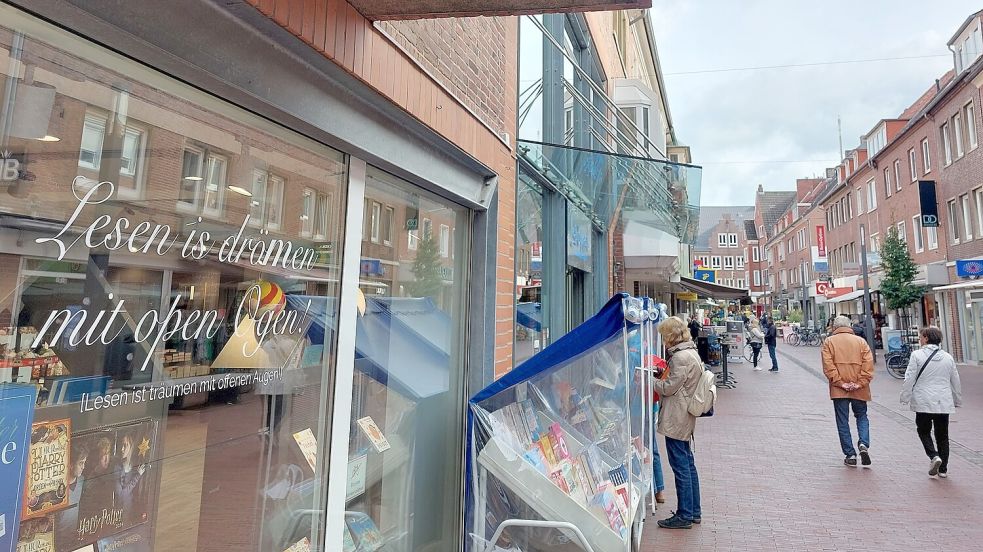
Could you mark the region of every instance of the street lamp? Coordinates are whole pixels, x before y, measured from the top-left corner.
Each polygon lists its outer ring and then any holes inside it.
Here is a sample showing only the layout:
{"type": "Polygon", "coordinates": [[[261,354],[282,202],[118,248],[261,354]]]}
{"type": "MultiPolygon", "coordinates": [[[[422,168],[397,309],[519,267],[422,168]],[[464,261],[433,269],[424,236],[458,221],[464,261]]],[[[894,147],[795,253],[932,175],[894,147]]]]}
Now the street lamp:
{"type": "Polygon", "coordinates": [[[873,332],[873,319],[871,313],[871,300],[869,286],[869,277],[866,248],[866,238],[865,225],[860,223],[861,261],[864,294],[865,324],[865,336],[872,354],[873,361],[876,362],[876,353],[873,332]]]}

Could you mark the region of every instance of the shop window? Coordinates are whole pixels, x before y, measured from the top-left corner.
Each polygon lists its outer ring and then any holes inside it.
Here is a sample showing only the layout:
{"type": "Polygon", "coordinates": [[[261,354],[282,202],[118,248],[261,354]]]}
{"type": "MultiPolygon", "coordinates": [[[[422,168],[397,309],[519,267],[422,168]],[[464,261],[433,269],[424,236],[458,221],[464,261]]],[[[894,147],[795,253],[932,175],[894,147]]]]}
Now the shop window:
{"type": "MultiPolygon", "coordinates": [[[[516,205],[516,247],[515,268],[516,274],[515,337],[513,353],[514,366],[517,366],[544,348],[548,343],[549,331],[548,302],[546,296],[550,282],[544,280],[544,262],[549,244],[544,240],[543,215],[544,194],[541,187],[531,181],[523,174],[519,181],[516,205]]],[[[612,276],[620,279],[620,274],[615,271],[612,276]]]]}
{"type": "MultiPolygon", "coordinates": [[[[417,252],[391,250],[385,260],[407,268],[394,271],[363,270],[358,282],[366,302],[356,332],[356,365],[353,378],[351,424],[348,454],[348,473],[366,474],[348,484],[345,508],[349,525],[361,533],[368,527],[386,546],[377,550],[453,550],[459,545],[461,500],[460,481],[466,401],[465,334],[467,255],[460,255],[453,262],[440,256],[434,237],[425,226],[417,252]]],[[[392,204],[396,209],[418,209],[443,222],[460,238],[468,217],[468,210],[425,193],[406,182],[370,167],[367,173],[365,193],[369,201],[392,204]]],[[[377,249],[364,239],[362,257],[366,258],[377,249]]],[[[396,228],[399,243],[411,230],[396,228]]],[[[342,550],[340,545],[326,550],[342,550]]]]}
{"type": "MultiPolygon", "coordinates": [[[[7,193],[0,194],[0,263],[7,269],[0,301],[0,408],[4,437],[27,438],[24,491],[5,495],[2,540],[17,549],[57,552],[123,550],[209,552],[223,550],[284,550],[307,541],[314,550],[341,550],[341,542],[323,543],[327,458],[336,370],[336,328],[356,321],[339,317],[343,206],[347,201],[347,159],[343,154],[0,2],[0,67],[28,67],[34,81],[0,102],[15,114],[54,101],[52,111],[36,118],[61,140],[42,141],[5,132],[5,147],[29,159],[38,206],[7,193]],[[319,236],[333,247],[316,248],[308,240],[276,238],[243,223],[257,200],[262,221],[319,236]],[[276,157],[278,175],[265,173],[261,188],[252,171],[276,157]],[[115,105],[113,115],[86,104],[86,97],[115,105]],[[87,192],[113,200],[97,205],[78,203],[87,192]],[[18,405],[6,400],[11,391],[28,398],[18,405]],[[19,436],[10,436],[8,420],[17,420],[19,436]],[[30,514],[18,524],[9,515],[15,511],[30,514]],[[144,186],[154,192],[146,199],[134,197],[144,186]],[[94,239],[74,240],[88,230],[94,239]]],[[[439,272],[442,288],[432,302],[452,314],[435,316],[427,331],[461,321],[461,306],[447,307],[458,296],[443,289],[445,279],[460,287],[460,272],[448,265],[439,272]]],[[[393,437],[393,449],[461,450],[459,443],[414,442],[393,437]]],[[[456,391],[429,389],[423,395],[441,395],[440,412],[465,400],[456,391]]],[[[440,531],[420,525],[412,543],[393,543],[409,551],[440,531]]],[[[458,349],[442,357],[455,368],[463,365],[458,349]]],[[[379,485],[369,475],[365,493],[378,497],[379,485]]],[[[387,431],[397,420],[371,414],[387,431]]],[[[440,431],[456,435],[462,431],[446,420],[440,431]]],[[[6,471],[0,489],[14,489],[6,471]]],[[[443,343],[464,343],[459,332],[443,343]]],[[[442,481],[426,487],[458,488],[442,481]]],[[[461,473],[451,464],[440,474],[461,473]]],[[[432,550],[453,549],[441,541],[432,550]]],[[[422,428],[431,422],[416,414],[422,428]]]]}

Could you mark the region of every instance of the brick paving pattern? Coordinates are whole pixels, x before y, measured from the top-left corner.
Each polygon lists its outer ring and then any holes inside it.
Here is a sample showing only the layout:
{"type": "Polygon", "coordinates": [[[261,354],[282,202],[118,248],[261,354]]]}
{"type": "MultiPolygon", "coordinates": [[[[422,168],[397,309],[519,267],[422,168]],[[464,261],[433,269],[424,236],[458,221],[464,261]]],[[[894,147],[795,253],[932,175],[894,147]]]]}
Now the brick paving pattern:
{"type": "Polygon", "coordinates": [[[701,481],[703,522],[689,530],[667,530],[656,527],[655,520],[668,516],[675,502],[671,471],[662,450],[668,501],[646,522],[642,551],[726,551],[925,550],[966,551],[983,550],[983,366],[961,366],[964,407],[957,411],[950,424],[952,450],[947,481],[927,476],[929,465],[914,429],[914,414],[898,404],[901,381],[888,376],[880,359],[872,388],[874,401],[870,405],[872,467],[844,467],[827,387],[821,372],[818,348],[779,346],[780,373],[758,372],[753,372],[748,362],[731,367],[739,382],[736,389],[720,389],[715,417],[698,422],[695,453],[701,481]]]}

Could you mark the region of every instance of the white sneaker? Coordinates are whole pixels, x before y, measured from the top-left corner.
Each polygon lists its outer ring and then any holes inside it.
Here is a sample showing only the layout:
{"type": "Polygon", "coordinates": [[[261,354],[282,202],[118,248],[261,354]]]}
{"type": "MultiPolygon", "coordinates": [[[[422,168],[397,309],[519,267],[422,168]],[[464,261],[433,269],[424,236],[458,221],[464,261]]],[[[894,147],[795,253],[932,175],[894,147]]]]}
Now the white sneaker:
{"type": "Polygon", "coordinates": [[[931,461],[931,467],[929,473],[930,476],[934,476],[939,475],[939,469],[942,464],[942,460],[938,456],[934,456],[931,461]]]}
{"type": "Polygon", "coordinates": [[[759,367],[755,367],[754,370],[755,371],[762,371],[762,369],[759,365],[759,367]]]}
{"type": "Polygon", "coordinates": [[[939,472],[938,477],[941,478],[947,478],[947,472],[939,472]]]}

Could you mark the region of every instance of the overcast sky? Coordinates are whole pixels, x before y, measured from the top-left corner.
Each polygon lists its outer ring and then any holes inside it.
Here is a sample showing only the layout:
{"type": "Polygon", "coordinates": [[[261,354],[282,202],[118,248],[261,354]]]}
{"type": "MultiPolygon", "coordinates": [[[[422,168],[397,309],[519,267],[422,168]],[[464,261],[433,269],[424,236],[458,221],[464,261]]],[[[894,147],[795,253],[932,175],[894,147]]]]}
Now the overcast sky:
{"type": "Polygon", "coordinates": [[[652,14],[677,139],[692,148],[694,163],[704,166],[702,196],[703,205],[752,205],[758,183],[769,190],[794,189],[795,178],[819,175],[838,162],[837,115],[842,118],[843,147],[851,150],[879,119],[896,117],[953,64],[946,42],[968,16],[983,7],[983,1],[939,0],[932,2],[885,0],[826,0],[819,2],[764,0],[655,0],[652,14]],[[677,75],[681,72],[792,64],[935,55],[925,59],[677,75]]]}

